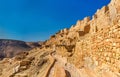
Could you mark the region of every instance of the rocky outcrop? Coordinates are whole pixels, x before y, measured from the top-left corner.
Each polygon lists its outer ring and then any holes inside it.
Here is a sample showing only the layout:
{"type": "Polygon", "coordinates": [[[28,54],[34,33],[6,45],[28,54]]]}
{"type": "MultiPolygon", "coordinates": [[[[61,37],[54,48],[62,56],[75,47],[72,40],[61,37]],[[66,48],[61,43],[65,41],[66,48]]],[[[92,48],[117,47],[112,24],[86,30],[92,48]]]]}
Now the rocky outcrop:
{"type": "Polygon", "coordinates": [[[120,24],[120,1],[118,0],[111,0],[110,4],[107,5],[109,6],[105,6],[100,9],[96,10],[98,11],[93,16],[91,20],[90,19],[89,17],[86,17],[82,20],[78,20],[75,26],[74,24],[70,29],[64,30],[62,30],[56,34],[46,42],[46,45],[58,45],[65,46],[63,47],[59,47],[59,48],[56,52],[61,55],[65,57],[66,57],[66,52],[69,52],[69,49],[67,49],[63,48],[66,46],[73,45],[75,46],[70,53],[71,53],[70,57],[68,54],[67,57],[69,62],[74,64],[75,66],[79,68],[86,67],[88,68],[97,70],[97,71],[101,69],[101,70],[105,70],[104,68],[114,72],[119,72],[120,69],[117,63],[119,63],[120,54],[119,51],[120,46],[119,41],[120,34],[119,30],[120,24]]]}

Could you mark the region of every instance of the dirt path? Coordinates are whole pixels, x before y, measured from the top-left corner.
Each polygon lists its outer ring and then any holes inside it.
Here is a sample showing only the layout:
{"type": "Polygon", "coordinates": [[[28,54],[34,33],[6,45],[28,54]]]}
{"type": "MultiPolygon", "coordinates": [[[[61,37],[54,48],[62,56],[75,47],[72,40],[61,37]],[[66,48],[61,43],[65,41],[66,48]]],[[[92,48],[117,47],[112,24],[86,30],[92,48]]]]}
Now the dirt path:
{"type": "Polygon", "coordinates": [[[53,58],[57,60],[56,61],[54,65],[51,69],[50,73],[48,77],[53,77],[54,71],[55,71],[55,67],[56,65],[59,66],[64,69],[67,76],[68,77],[82,77],[80,75],[80,71],[73,65],[69,63],[68,63],[66,58],[58,55],[53,55],[53,58]]]}
{"type": "Polygon", "coordinates": [[[105,77],[109,77],[107,76],[111,77],[109,76],[114,77],[120,77],[118,76],[117,76],[113,73],[109,71],[110,72],[103,73],[102,75],[98,76],[98,74],[94,71],[91,69],[86,68],[80,69],[76,68],[73,64],[68,63],[66,58],[59,55],[52,55],[52,57],[56,60],[53,66],[54,67],[51,67],[48,77],[102,77],[100,76],[105,77]],[[58,71],[59,69],[59,73],[57,70],[57,76],[54,76],[55,71],[56,73],[56,66],[59,66],[57,68],[59,68],[58,71]],[[65,73],[67,75],[65,76],[66,75],[62,76],[60,75],[65,73]]]}

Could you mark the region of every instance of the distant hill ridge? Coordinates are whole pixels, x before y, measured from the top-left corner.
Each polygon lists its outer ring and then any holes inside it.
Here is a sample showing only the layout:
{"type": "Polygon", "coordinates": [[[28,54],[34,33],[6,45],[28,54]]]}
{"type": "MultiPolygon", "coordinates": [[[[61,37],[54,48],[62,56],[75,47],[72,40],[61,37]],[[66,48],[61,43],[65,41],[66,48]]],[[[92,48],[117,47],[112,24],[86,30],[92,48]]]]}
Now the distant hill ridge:
{"type": "Polygon", "coordinates": [[[30,46],[25,43],[27,42],[15,40],[7,39],[0,39],[0,58],[2,59],[6,57],[12,57],[21,52],[26,51],[28,51],[32,48],[30,46]]]}
{"type": "Polygon", "coordinates": [[[6,58],[10,58],[13,57],[18,54],[22,52],[25,52],[31,50],[32,48],[39,47],[41,43],[42,42],[26,42],[18,40],[6,39],[0,39],[0,59],[6,58]]]}

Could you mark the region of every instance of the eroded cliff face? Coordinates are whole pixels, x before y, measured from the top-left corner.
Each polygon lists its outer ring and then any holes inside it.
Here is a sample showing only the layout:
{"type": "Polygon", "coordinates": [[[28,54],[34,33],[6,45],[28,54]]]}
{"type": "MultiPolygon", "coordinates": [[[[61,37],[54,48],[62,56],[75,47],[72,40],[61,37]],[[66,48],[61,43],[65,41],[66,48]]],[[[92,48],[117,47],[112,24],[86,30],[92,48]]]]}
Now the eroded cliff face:
{"type": "Polygon", "coordinates": [[[1,76],[2,77],[119,77],[120,75],[120,24],[120,0],[111,0],[110,4],[107,5],[109,6],[105,6],[96,12],[90,21],[90,17],[86,17],[82,20],[78,20],[75,26],[74,24],[70,29],[64,29],[60,31],[54,35],[50,37],[50,39],[43,43],[42,47],[40,48],[36,48],[27,53],[24,53],[11,59],[4,59],[4,60],[0,62],[1,76]]]}

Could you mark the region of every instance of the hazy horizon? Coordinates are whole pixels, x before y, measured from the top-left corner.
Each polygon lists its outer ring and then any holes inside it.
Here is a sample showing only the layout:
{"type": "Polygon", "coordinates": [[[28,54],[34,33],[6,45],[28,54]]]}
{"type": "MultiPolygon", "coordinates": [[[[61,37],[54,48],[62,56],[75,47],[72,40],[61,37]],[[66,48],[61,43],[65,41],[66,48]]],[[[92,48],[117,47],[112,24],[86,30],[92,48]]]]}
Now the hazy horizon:
{"type": "Polygon", "coordinates": [[[54,34],[55,33],[64,28],[69,28],[70,26],[75,24],[77,20],[80,20],[87,16],[91,16],[90,17],[99,9],[110,2],[110,0],[97,0],[93,2],[94,1],[88,0],[50,0],[2,0],[0,2],[0,39],[10,39],[26,41],[30,42],[31,41],[42,41],[48,39],[50,35],[54,34]]]}

